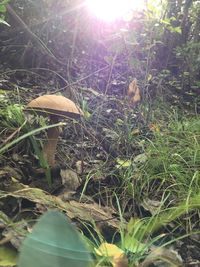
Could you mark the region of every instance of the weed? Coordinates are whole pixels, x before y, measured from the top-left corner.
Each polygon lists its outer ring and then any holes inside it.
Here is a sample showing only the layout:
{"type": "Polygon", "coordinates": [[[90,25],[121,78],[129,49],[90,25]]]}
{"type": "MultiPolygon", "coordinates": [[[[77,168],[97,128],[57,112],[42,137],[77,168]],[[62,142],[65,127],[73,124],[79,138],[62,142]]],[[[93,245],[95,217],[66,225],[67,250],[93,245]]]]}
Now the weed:
{"type": "Polygon", "coordinates": [[[57,126],[63,125],[63,123],[59,123],[52,125],[46,126],[48,125],[43,125],[43,126],[36,129],[32,129],[30,125],[27,121],[23,112],[23,106],[18,104],[11,104],[7,105],[5,101],[6,106],[4,106],[0,115],[2,119],[1,121],[1,125],[2,129],[6,129],[6,133],[3,134],[7,136],[9,132],[10,135],[5,139],[0,148],[0,155],[1,155],[6,152],[12,147],[22,141],[23,141],[28,138],[30,142],[34,152],[39,162],[39,166],[45,170],[45,173],[47,181],[51,186],[51,176],[50,169],[48,165],[41,152],[41,145],[40,141],[36,140],[34,136],[35,134],[39,133],[44,130],[57,126]]]}

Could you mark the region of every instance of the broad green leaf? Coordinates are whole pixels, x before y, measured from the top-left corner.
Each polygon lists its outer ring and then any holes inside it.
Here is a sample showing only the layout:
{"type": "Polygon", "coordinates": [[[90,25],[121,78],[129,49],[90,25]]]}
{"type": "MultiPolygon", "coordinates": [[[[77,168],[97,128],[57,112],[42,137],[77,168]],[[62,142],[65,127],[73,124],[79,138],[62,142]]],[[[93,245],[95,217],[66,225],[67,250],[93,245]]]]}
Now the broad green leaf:
{"type": "Polygon", "coordinates": [[[63,214],[57,211],[49,211],[41,217],[38,222],[33,229],[32,233],[27,236],[22,245],[20,252],[18,267],[62,267],[66,266],[81,267],[88,267],[92,265],[93,261],[89,250],[80,235],[68,220],[63,214]]]}

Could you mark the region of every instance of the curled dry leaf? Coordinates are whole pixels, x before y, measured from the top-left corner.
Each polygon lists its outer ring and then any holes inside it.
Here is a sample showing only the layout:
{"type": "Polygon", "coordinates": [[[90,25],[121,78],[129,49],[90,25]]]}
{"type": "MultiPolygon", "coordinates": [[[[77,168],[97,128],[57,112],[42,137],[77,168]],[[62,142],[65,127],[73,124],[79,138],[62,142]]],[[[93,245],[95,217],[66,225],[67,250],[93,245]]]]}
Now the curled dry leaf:
{"type": "Polygon", "coordinates": [[[145,210],[149,211],[152,215],[156,215],[161,208],[162,206],[162,202],[160,201],[154,200],[147,198],[141,203],[141,205],[145,210]]]}
{"type": "Polygon", "coordinates": [[[129,102],[130,104],[135,106],[137,104],[141,101],[141,95],[140,90],[137,84],[137,80],[135,78],[129,85],[127,93],[129,100],[129,102]]]}
{"type": "Polygon", "coordinates": [[[159,247],[161,248],[156,248],[152,250],[152,251],[147,257],[139,266],[140,267],[148,267],[156,263],[157,265],[155,266],[161,266],[159,267],[166,266],[165,263],[170,267],[179,267],[183,266],[183,263],[181,258],[176,251],[169,249],[165,249],[167,248],[159,247]]]}

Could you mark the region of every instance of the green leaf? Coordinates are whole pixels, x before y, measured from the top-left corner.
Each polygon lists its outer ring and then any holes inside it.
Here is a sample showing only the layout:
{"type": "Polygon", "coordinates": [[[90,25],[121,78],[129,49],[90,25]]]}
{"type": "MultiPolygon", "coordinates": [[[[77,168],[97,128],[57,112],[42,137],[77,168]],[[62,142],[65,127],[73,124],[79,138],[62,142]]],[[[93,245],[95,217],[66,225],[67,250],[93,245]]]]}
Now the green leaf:
{"type": "Polygon", "coordinates": [[[170,19],[166,19],[162,20],[161,18],[161,23],[163,23],[165,25],[170,25],[170,19]]]}
{"type": "Polygon", "coordinates": [[[17,254],[14,250],[1,246],[0,247],[0,266],[15,266],[17,261],[17,254]]]}
{"type": "Polygon", "coordinates": [[[118,118],[117,119],[115,124],[119,126],[121,126],[125,123],[124,122],[122,119],[118,118]]]}
{"type": "Polygon", "coordinates": [[[22,245],[20,254],[19,259],[18,267],[62,267],[66,266],[81,267],[89,267],[93,263],[91,255],[89,250],[86,246],[81,236],[63,214],[57,211],[49,211],[41,217],[38,222],[33,229],[32,233],[27,236],[22,245]]]}
{"type": "Polygon", "coordinates": [[[117,167],[126,168],[130,167],[132,165],[132,161],[130,160],[117,158],[117,166],[116,164],[117,167]]]}
{"type": "Polygon", "coordinates": [[[5,5],[11,1],[9,0],[1,0],[0,5],[5,5]]]}
{"type": "Polygon", "coordinates": [[[182,32],[181,28],[179,27],[173,27],[173,32],[175,32],[181,34],[182,32]]]}
{"type": "Polygon", "coordinates": [[[4,24],[8,26],[10,26],[4,19],[0,18],[0,24],[4,24]]]}
{"type": "Polygon", "coordinates": [[[0,13],[5,13],[6,12],[6,8],[5,5],[1,4],[0,5],[0,13]]]}
{"type": "Polygon", "coordinates": [[[146,154],[145,153],[141,153],[143,154],[140,154],[136,156],[135,155],[134,162],[135,163],[145,163],[147,160],[148,159],[146,154]]]}
{"type": "Polygon", "coordinates": [[[171,25],[167,27],[168,30],[173,33],[177,33],[181,34],[182,32],[181,28],[179,27],[172,27],[171,25]]]}
{"type": "Polygon", "coordinates": [[[130,252],[135,253],[139,253],[143,251],[147,248],[147,245],[138,241],[137,239],[132,236],[126,235],[124,239],[124,248],[130,252]]]}
{"type": "Polygon", "coordinates": [[[15,139],[1,148],[0,149],[0,154],[3,153],[8,149],[17,143],[26,138],[32,135],[36,134],[41,131],[44,130],[58,126],[66,125],[66,123],[60,122],[52,125],[42,127],[31,131],[23,135],[16,139],[15,139]]]}

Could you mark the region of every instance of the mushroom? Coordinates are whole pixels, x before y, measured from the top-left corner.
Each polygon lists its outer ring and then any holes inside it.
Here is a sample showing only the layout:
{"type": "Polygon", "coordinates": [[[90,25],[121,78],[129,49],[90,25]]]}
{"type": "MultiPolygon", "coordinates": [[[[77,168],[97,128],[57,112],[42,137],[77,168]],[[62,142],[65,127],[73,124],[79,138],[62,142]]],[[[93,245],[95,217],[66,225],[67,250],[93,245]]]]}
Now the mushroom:
{"type": "MultiPolygon", "coordinates": [[[[79,107],[77,107],[75,103],[69,99],[63,96],[59,95],[43,95],[33,100],[29,103],[28,104],[25,110],[30,110],[36,112],[36,113],[48,116],[52,124],[57,123],[58,123],[60,119],[68,117],[69,118],[80,118],[83,114],[83,113],[79,107]]],[[[48,165],[53,167],[55,164],[55,154],[58,141],[58,139],[60,132],[58,125],[57,127],[49,128],[47,132],[47,142],[44,144],[43,149],[43,155],[45,160],[47,161],[48,165]]]]}

